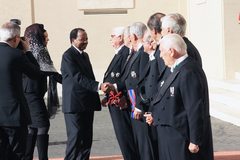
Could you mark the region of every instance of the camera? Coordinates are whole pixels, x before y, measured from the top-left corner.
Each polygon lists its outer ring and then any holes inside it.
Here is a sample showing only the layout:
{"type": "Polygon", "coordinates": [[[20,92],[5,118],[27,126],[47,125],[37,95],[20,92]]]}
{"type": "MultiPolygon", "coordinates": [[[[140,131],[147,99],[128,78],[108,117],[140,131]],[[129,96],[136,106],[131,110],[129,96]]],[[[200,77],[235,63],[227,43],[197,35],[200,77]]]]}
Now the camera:
{"type": "MultiPolygon", "coordinates": [[[[21,20],[17,19],[11,19],[10,22],[13,23],[18,24],[16,25],[21,25],[21,20]]],[[[20,41],[17,47],[18,49],[23,50],[23,47],[21,41],[20,41]]],[[[21,39],[25,41],[25,37],[20,37],[21,39]]]]}

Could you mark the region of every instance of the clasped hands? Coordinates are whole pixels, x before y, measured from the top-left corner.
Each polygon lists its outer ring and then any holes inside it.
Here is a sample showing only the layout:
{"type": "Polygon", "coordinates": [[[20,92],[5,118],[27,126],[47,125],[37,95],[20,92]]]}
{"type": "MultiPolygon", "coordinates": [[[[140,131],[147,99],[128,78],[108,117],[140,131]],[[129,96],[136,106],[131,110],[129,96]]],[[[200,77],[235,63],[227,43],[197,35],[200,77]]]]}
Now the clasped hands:
{"type": "Polygon", "coordinates": [[[104,82],[106,83],[102,83],[100,87],[100,88],[104,93],[108,93],[115,90],[115,89],[114,85],[108,82],[104,82]]]}

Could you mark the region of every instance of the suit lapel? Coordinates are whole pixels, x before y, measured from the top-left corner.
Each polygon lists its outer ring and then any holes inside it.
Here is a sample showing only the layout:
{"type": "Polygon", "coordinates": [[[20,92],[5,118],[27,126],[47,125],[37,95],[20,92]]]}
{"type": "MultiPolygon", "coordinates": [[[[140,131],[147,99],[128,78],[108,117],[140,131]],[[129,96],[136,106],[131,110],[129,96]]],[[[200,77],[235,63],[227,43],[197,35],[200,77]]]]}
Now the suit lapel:
{"type": "MultiPolygon", "coordinates": [[[[71,49],[73,50],[74,55],[78,62],[84,66],[84,67],[89,73],[94,80],[95,78],[93,72],[92,67],[89,60],[88,56],[84,55],[80,55],[80,54],[72,45],[71,49]],[[83,57],[84,56],[86,57],[83,57]]],[[[84,52],[81,53],[84,54],[84,52]]]]}
{"type": "Polygon", "coordinates": [[[123,46],[122,48],[118,53],[117,55],[116,53],[110,64],[107,70],[104,75],[105,75],[104,78],[108,77],[107,76],[112,70],[115,65],[119,60],[122,55],[121,52],[122,54],[123,46]]]}
{"type": "Polygon", "coordinates": [[[138,84],[142,82],[144,79],[145,77],[146,79],[146,76],[150,69],[151,63],[151,62],[150,60],[147,64],[147,65],[144,70],[142,75],[139,80],[138,84]]]}
{"type": "Polygon", "coordinates": [[[185,59],[182,63],[180,63],[178,67],[177,66],[173,73],[172,72],[164,83],[162,87],[158,92],[153,102],[153,105],[159,102],[162,98],[166,92],[169,87],[176,78],[177,76],[180,72],[180,70],[182,67],[183,66],[190,61],[191,61],[191,58],[187,57],[189,58],[185,59]]]}

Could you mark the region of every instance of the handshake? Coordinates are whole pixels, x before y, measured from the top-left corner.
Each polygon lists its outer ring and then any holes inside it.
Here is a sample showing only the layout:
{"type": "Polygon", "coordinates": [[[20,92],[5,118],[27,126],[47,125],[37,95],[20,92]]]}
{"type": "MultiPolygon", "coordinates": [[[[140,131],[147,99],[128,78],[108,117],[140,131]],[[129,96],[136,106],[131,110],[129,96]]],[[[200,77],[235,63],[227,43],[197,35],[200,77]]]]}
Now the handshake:
{"type": "Polygon", "coordinates": [[[100,88],[104,93],[108,93],[115,90],[115,89],[114,85],[108,82],[104,82],[106,83],[102,83],[100,87],[100,88]]]}

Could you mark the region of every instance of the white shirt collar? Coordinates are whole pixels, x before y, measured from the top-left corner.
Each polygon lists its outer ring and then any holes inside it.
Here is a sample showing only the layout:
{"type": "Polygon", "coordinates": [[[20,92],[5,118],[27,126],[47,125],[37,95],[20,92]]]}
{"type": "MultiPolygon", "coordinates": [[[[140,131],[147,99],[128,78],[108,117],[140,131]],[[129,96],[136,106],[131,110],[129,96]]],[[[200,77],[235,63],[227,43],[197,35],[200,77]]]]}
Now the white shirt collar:
{"type": "Polygon", "coordinates": [[[115,53],[118,54],[118,53],[124,45],[123,43],[119,48],[115,50],[115,53]]]}
{"type": "Polygon", "coordinates": [[[0,42],[8,44],[10,47],[10,44],[5,41],[0,41],[0,42]]]}
{"type": "Polygon", "coordinates": [[[157,43],[159,46],[160,44],[160,40],[161,42],[162,36],[157,43]]]}
{"type": "Polygon", "coordinates": [[[149,61],[151,61],[155,59],[154,52],[155,54],[155,49],[149,56],[149,61]]]}
{"type": "Polygon", "coordinates": [[[74,47],[81,55],[83,51],[80,50],[72,44],[73,48],[74,47]]]}
{"type": "Polygon", "coordinates": [[[188,54],[186,54],[176,60],[173,66],[172,66],[170,71],[173,72],[176,67],[183,61],[188,57],[188,54]]]}
{"type": "Polygon", "coordinates": [[[140,43],[139,44],[137,48],[137,53],[139,50],[142,46],[142,42],[140,43]]]}

